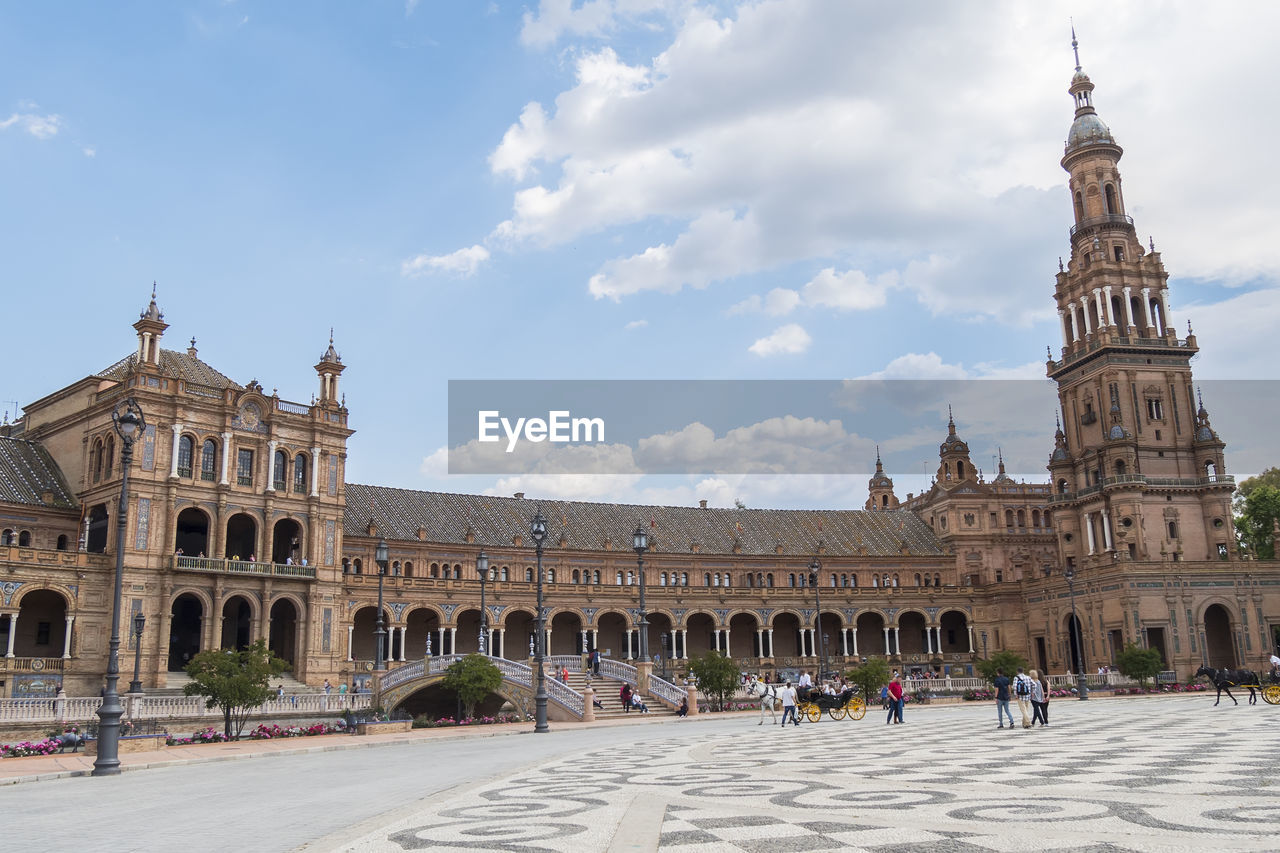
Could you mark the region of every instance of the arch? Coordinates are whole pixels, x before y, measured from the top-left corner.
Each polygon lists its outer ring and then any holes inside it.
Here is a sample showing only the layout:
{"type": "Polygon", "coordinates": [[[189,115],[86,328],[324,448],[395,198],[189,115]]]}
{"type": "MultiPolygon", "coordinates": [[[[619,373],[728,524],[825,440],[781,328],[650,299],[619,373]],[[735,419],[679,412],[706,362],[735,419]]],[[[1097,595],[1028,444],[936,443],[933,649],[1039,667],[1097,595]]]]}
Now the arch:
{"type": "Polygon", "coordinates": [[[549,655],[574,655],[582,653],[581,644],[581,632],[584,623],[580,613],[570,610],[565,610],[553,614],[547,623],[551,630],[550,644],[548,650],[549,655]]]}
{"type": "Polygon", "coordinates": [[[254,606],[245,594],[236,594],[229,597],[224,603],[221,610],[222,624],[220,648],[225,649],[243,650],[249,646],[253,640],[254,606]]]}
{"type": "Polygon", "coordinates": [[[31,544],[31,532],[28,530],[20,530],[18,536],[18,547],[29,547],[31,544]]]}
{"type": "Polygon", "coordinates": [[[268,643],[270,650],[278,657],[289,663],[291,667],[296,667],[296,655],[297,629],[300,619],[300,608],[294,601],[285,596],[279,596],[272,604],[270,610],[270,623],[268,643]]]}
{"type": "MultiPolygon", "coordinates": [[[[373,605],[366,605],[359,608],[354,614],[352,619],[351,656],[355,661],[371,661],[376,659],[376,637],[377,607],[373,605]]],[[[391,631],[390,627],[392,620],[389,610],[384,606],[383,617],[385,636],[384,659],[390,660],[391,640],[391,631]]]]}
{"type": "Polygon", "coordinates": [[[109,523],[107,508],[105,502],[90,506],[88,514],[88,528],[86,544],[86,550],[91,553],[106,553],[109,523]]]}
{"type": "Polygon", "coordinates": [[[659,654],[665,660],[669,660],[674,656],[673,621],[670,614],[660,611],[648,613],[648,619],[650,630],[649,652],[651,657],[659,654]]]}
{"type": "MultiPolygon", "coordinates": [[[[405,638],[404,642],[406,658],[413,659],[426,656],[427,637],[434,635],[442,625],[442,615],[430,606],[419,606],[405,614],[405,638]]],[[[439,647],[438,634],[432,639],[432,655],[436,656],[442,653],[439,647]]],[[[373,647],[371,640],[368,648],[372,654],[373,647]]]]}
{"type": "Polygon", "coordinates": [[[410,578],[414,577],[413,570],[414,572],[413,561],[405,561],[403,569],[405,577],[410,578]]]}
{"type": "Polygon", "coordinates": [[[256,559],[257,533],[257,522],[254,517],[246,513],[241,512],[232,515],[227,522],[226,527],[224,557],[230,559],[244,560],[256,559]]]}
{"type": "Polygon", "coordinates": [[[353,573],[358,575],[362,573],[362,559],[358,557],[353,559],[352,564],[352,569],[353,573]]]}
{"type": "Polygon", "coordinates": [[[1020,508],[1016,512],[1016,523],[1018,528],[1026,528],[1026,513],[1024,509],[1020,508]]]}
{"type": "Polygon", "coordinates": [[[56,550],[63,551],[67,550],[69,542],[67,534],[59,534],[56,541],[56,550]]]}
{"type": "Polygon", "coordinates": [[[113,472],[115,443],[114,437],[109,435],[106,440],[103,452],[104,459],[103,470],[103,478],[107,479],[111,478],[113,472]]]}
{"type": "Polygon", "coordinates": [[[721,627],[716,620],[713,614],[699,610],[686,615],[685,624],[687,648],[685,650],[686,657],[691,659],[705,654],[716,647],[714,632],[721,627]]]}
{"type": "Polygon", "coordinates": [[[193,474],[193,465],[195,441],[191,435],[183,434],[179,439],[176,471],[179,477],[186,478],[191,478],[193,474]]]}
{"type": "Polygon", "coordinates": [[[200,650],[206,604],[198,594],[191,592],[182,592],[174,598],[170,606],[170,626],[168,642],[168,671],[181,671],[200,650]]]}
{"type": "Polygon", "coordinates": [[[214,482],[217,476],[218,456],[218,444],[214,439],[208,438],[202,443],[200,458],[200,477],[203,482],[214,482]]]}
{"type": "Polygon", "coordinates": [[[95,439],[91,447],[89,466],[92,472],[92,478],[94,483],[99,482],[102,476],[104,449],[104,445],[101,439],[95,439]]]}
{"type": "Polygon", "coordinates": [[[1082,193],[1078,191],[1074,194],[1074,204],[1076,224],[1080,223],[1085,217],[1085,213],[1083,197],[1082,193]]]}
{"type": "Polygon", "coordinates": [[[1116,215],[1121,213],[1118,204],[1118,198],[1113,184],[1108,182],[1105,186],[1104,192],[1105,204],[1105,212],[1109,215],[1116,215]]]}
{"type": "Polygon", "coordinates": [[[291,562],[295,564],[299,563],[304,550],[302,544],[302,529],[299,522],[291,518],[285,518],[276,522],[273,530],[271,562],[283,564],[291,562]]]}
{"type": "Polygon", "coordinates": [[[938,623],[941,630],[941,654],[962,654],[970,652],[969,624],[967,614],[959,610],[945,610],[939,614],[938,623]]]}
{"type": "Polygon", "coordinates": [[[858,614],[855,621],[855,627],[856,647],[862,655],[887,655],[888,651],[884,633],[884,629],[887,624],[884,615],[877,611],[865,611],[858,614]]]}
{"type": "Polygon", "coordinates": [[[188,507],[179,512],[176,523],[174,547],[175,551],[187,556],[205,556],[208,550],[208,533],[211,519],[204,510],[197,507],[188,507]]]}
{"type": "Polygon", "coordinates": [[[1217,668],[1234,668],[1238,665],[1233,638],[1233,618],[1231,612],[1224,604],[1212,603],[1205,608],[1202,619],[1204,630],[1204,653],[1209,666],[1217,668]]]}
{"type": "Polygon", "coordinates": [[[18,608],[18,633],[11,638],[15,657],[43,658],[62,657],[66,634],[66,621],[70,598],[55,589],[41,588],[28,591],[14,602],[18,608]]]}
{"type": "Polygon", "coordinates": [[[296,493],[306,493],[307,489],[308,469],[308,456],[304,453],[298,453],[294,458],[293,481],[293,491],[296,493]]]}
{"type": "Polygon", "coordinates": [[[749,612],[741,612],[731,616],[729,620],[729,656],[734,658],[753,657],[762,657],[761,652],[758,633],[760,622],[759,618],[756,614],[749,612]]]}
{"type": "Polygon", "coordinates": [[[503,658],[515,660],[524,660],[533,656],[533,642],[536,631],[536,620],[533,612],[520,608],[504,614],[502,626],[505,630],[503,658]]]}
{"type": "Polygon", "coordinates": [[[1080,622],[1075,614],[1067,613],[1065,617],[1064,631],[1067,637],[1067,649],[1071,672],[1084,672],[1084,661],[1080,644],[1083,638],[1080,622]]]}

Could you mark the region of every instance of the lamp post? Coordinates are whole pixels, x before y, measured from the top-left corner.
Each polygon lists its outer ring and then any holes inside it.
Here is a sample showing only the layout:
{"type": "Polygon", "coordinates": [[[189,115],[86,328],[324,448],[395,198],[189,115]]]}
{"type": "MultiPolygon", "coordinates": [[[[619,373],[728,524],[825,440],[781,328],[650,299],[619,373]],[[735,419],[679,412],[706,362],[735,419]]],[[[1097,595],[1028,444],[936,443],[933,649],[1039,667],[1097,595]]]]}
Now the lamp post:
{"type": "Polygon", "coordinates": [[[989,660],[988,647],[988,634],[984,629],[981,633],[981,640],[983,648],[983,660],[989,660]]]}
{"type": "Polygon", "coordinates": [[[819,682],[825,677],[826,661],[825,639],[822,633],[821,624],[820,584],[819,582],[821,565],[819,561],[815,555],[809,566],[810,572],[810,584],[813,588],[815,593],[815,606],[816,610],[815,621],[815,631],[819,647],[819,682]]]}
{"type": "Polygon", "coordinates": [[[644,554],[648,548],[647,534],[639,522],[633,534],[633,547],[637,556],[639,583],[639,612],[638,616],[639,636],[639,658],[643,661],[648,661],[648,627],[645,596],[644,554]]]}
{"type": "Polygon", "coordinates": [[[108,664],[102,704],[98,710],[99,722],[98,752],[92,775],[96,776],[117,775],[121,772],[118,753],[120,721],[123,711],[118,691],[120,630],[129,470],[132,462],[134,441],[146,428],[144,416],[136,401],[130,397],[119,402],[112,413],[113,426],[121,441],[121,486],[117,518],[116,557],[113,604],[108,664]]]}
{"type": "Polygon", "coordinates": [[[1076,642],[1077,654],[1077,687],[1079,700],[1088,700],[1087,676],[1085,671],[1083,638],[1076,610],[1074,588],[1073,583],[1076,571],[1069,566],[1063,574],[1068,583],[1073,621],[1073,636],[1076,642]]]}
{"type": "Polygon", "coordinates": [[[129,691],[132,694],[142,693],[142,687],[140,679],[141,640],[145,625],[145,615],[140,611],[133,616],[133,630],[135,642],[135,662],[133,674],[133,679],[130,684],[129,691]]]}
{"type": "Polygon", "coordinates": [[[487,654],[488,634],[488,616],[485,593],[489,570],[489,558],[482,549],[476,557],[476,569],[479,576],[481,591],[481,619],[479,641],[478,645],[479,653],[483,655],[487,654]]]}
{"type": "Polygon", "coordinates": [[[542,561],[544,544],[547,534],[547,523],[539,508],[531,521],[530,532],[536,551],[536,605],[537,609],[536,622],[536,635],[534,639],[534,657],[536,676],[535,707],[535,733],[547,733],[549,729],[547,722],[547,694],[545,684],[544,662],[545,656],[545,617],[543,603],[543,572],[542,561]]]}
{"type": "Polygon", "coordinates": [[[389,549],[385,538],[380,538],[375,553],[375,561],[378,567],[378,595],[377,614],[375,632],[375,658],[374,671],[381,672],[386,671],[385,652],[384,646],[386,635],[383,608],[383,585],[389,559],[389,549]]]}

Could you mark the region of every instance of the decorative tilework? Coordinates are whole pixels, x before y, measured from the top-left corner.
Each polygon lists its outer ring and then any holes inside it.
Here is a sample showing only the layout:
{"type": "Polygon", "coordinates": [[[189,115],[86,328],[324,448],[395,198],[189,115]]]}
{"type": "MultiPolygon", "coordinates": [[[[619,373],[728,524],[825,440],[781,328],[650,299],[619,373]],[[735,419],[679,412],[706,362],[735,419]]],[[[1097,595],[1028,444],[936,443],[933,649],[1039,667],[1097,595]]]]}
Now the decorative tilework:
{"type": "Polygon", "coordinates": [[[333,496],[337,495],[339,466],[339,457],[335,454],[331,453],[327,455],[328,465],[328,495],[333,496]]]}
{"type": "Polygon", "coordinates": [[[141,466],[143,471],[153,471],[155,466],[156,425],[147,425],[144,432],[142,443],[141,466]]]}
{"type": "Polygon", "coordinates": [[[324,564],[330,566],[334,565],[334,559],[336,531],[336,521],[331,519],[325,522],[324,564]]]}
{"type": "Polygon", "coordinates": [[[331,641],[333,621],[333,609],[327,607],[322,609],[321,638],[321,649],[322,653],[327,653],[331,652],[332,641],[331,641]]]}
{"type": "Polygon", "coordinates": [[[149,522],[151,500],[147,498],[138,498],[137,517],[135,535],[134,549],[140,551],[146,550],[148,546],[149,522]]]}

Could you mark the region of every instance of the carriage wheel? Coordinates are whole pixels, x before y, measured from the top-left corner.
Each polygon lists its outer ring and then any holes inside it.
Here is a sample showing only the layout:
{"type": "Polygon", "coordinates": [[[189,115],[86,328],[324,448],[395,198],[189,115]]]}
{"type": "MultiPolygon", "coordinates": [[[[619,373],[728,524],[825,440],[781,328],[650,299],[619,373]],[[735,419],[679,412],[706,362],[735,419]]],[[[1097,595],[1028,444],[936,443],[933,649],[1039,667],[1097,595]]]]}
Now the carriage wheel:
{"type": "Polygon", "coordinates": [[[805,706],[804,713],[808,720],[815,723],[821,720],[821,709],[816,705],[810,704],[805,706]]]}
{"type": "Polygon", "coordinates": [[[829,716],[834,720],[843,720],[846,715],[845,707],[841,706],[828,709],[829,716]]]}
{"type": "Polygon", "coordinates": [[[847,719],[852,720],[860,720],[866,715],[866,705],[864,700],[858,696],[850,699],[845,708],[847,719]]]}
{"type": "Polygon", "coordinates": [[[1280,685],[1270,684],[1262,688],[1262,696],[1265,702],[1272,705],[1276,705],[1280,704],[1280,685]]]}

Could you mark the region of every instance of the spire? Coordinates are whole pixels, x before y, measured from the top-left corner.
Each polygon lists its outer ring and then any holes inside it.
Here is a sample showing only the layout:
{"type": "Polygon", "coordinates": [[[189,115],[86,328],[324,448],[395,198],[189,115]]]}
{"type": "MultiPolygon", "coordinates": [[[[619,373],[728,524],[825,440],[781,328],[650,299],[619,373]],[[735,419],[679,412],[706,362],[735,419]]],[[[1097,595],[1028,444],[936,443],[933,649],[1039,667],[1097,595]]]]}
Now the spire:
{"type": "Polygon", "coordinates": [[[883,469],[882,462],[878,445],[876,445],[876,474],[883,474],[883,469]]]}
{"type": "Polygon", "coordinates": [[[1078,46],[1078,42],[1074,28],[1073,21],[1071,27],[1072,39],[1071,43],[1075,59],[1075,71],[1079,72],[1083,69],[1079,58],[1078,46]]]}
{"type": "Polygon", "coordinates": [[[334,331],[332,326],[330,330],[328,349],[322,354],[320,361],[314,366],[319,378],[320,388],[319,399],[322,405],[332,405],[338,403],[339,397],[339,385],[340,375],[345,369],[340,356],[334,345],[334,331]]]}
{"type": "Polygon", "coordinates": [[[1002,448],[998,447],[998,473],[995,482],[1001,483],[1011,481],[1011,478],[1007,475],[1005,465],[1002,454],[1002,448]]]}
{"type": "Polygon", "coordinates": [[[949,418],[948,423],[948,432],[949,436],[956,436],[956,429],[953,416],[951,404],[948,404],[948,414],[949,418]]]}
{"type": "Polygon", "coordinates": [[[168,325],[163,319],[164,315],[158,308],[156,293],[156,284],[154,280],[150,301],[145,311],[141,312],[139,320],[132,325],[137,334],[137,362],[142,365],[158,366],[160,362],[160,340],[168,325]]]}

